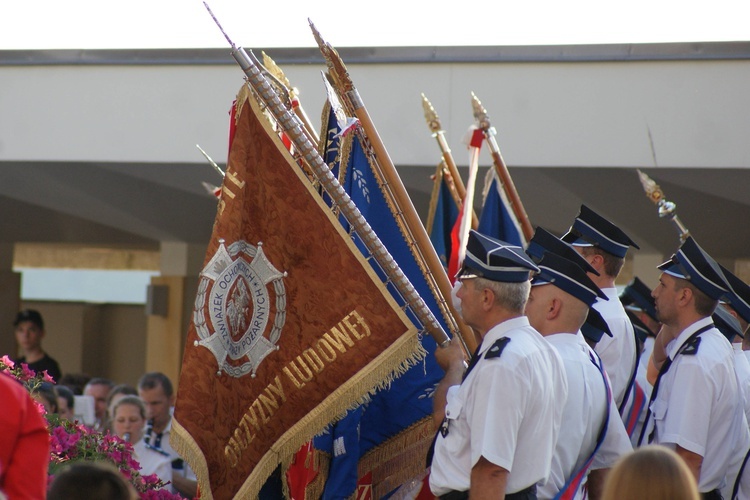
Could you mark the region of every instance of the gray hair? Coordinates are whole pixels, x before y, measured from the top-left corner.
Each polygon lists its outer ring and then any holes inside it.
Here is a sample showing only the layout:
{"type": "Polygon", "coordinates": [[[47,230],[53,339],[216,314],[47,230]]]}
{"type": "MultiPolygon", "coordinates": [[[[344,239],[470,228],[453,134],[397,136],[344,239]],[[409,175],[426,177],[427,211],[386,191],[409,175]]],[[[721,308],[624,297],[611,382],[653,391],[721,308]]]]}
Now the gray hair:
{"type": "Polygon", "coordinates": [[[518,283],[510,283],[493,281],[483,278],[476,278],[476,284],[477,288],[486,288],[491,290],[495,296],[496,301],[504,308],[514,313],[518,313],[523,314],[529,296],[531,285],[529,280],[518,283]]]}

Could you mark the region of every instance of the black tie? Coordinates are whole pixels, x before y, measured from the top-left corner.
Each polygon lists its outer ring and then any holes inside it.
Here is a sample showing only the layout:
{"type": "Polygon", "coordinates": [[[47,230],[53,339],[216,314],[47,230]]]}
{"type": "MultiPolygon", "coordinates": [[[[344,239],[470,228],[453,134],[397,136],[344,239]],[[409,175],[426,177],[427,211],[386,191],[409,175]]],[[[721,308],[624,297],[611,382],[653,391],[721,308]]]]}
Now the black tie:
{"type": "MultiPolygon", "coordinates": [[[[638,441],[638,446],[642,446],[642,441],[652,413],[651,410],[651,406],[656,397],[659,388],[660,382],[664,374],[666,374],[672,363],[672,358],[667,357],[660,370],[652,390],[651,396],[649,400],[647,413],[638,441]]],[[[653,439],[655,429],[655,425],[654,428],[649,435],[648,442],[649,444],[653,439]]]]}
{"type": "MultiPolygon", "coordinates": [[[[660,370],[652,390],[648,405],[648,409],[645,421],[638,440],[638,446],[642,446],[642,441],[650,418],[652,414],[651,407],[656,398],[662,376],[667,373],[673,361],[668,356],[660,370]]],[[[711,323],[698,330],[689,337],[675,355],[675,357],[684,352],[687,354],[695,354],[700,340],[699,336],[715,326],[711,323]]],[[[655,433],[655,424],[648,438],[648,443],[652,443],[655,433]]]]}

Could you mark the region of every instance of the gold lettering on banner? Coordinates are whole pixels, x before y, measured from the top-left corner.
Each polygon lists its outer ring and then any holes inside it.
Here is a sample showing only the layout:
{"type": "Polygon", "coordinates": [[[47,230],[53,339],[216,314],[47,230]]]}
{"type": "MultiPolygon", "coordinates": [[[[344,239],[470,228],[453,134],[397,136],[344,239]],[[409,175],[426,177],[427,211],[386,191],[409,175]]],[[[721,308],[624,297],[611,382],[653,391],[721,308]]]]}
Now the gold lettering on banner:
{"type": "MultiPolygon", "coordinates": [[[[343,354],[357,342],[370,336],[370,328],[366,320],[354,309],[340,321],[326,332],[310,347],[305,349],[285,366],[281,370],[288,380],[298,389],[302,389],[337,359],[339,353],[343,354]]],[[[232,469],[239,464],[243,451],[248,448],[257,435],[287,400],[283,379],[279,374],[274,379],[247,408],[245,413],[229,439],[224,451],[226,461],[232,469]]]]}
{"type": "Polygon", "coordinates": [[[240,180],[234,172],[228,170],[225,175],[226,178],[230,181],[236,186],[241,189],[245,187],[245,182],[244,180],[240,180]]]}

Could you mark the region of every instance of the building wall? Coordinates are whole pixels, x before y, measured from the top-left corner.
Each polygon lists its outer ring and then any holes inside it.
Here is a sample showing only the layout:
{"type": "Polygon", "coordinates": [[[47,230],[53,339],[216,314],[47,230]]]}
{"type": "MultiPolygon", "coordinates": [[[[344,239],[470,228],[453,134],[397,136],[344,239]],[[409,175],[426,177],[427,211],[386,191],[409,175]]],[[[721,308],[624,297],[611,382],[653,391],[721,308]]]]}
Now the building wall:
{"type": "Polygon", "coordinates": [[[46,335],[43,344],[45,351],[58,361],[64,374],[69,373],[85,373],[91,376],[109,378],[119,383],[135,384],[145,370],[146,318],[143,305],[124,305],[42,302],[33,302],[27,301],[22,303],[22,307],[38,310],[44,318],[46,335]]]}

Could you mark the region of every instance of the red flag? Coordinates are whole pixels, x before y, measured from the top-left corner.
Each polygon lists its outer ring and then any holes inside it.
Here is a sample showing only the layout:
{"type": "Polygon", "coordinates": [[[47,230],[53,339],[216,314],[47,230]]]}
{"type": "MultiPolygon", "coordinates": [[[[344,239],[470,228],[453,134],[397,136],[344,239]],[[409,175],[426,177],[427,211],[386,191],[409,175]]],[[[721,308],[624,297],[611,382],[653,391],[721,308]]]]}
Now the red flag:
{"type": "Polygon", "coordinates": [[[237,100],[237,121],[215,224],[202,271],[185,349],[173,425],[173,446],[186,458],[197,474],[203,498],[255,497],[264,481],[279,464],[290,462],[296,451],[317,432],[376,387],[386,384],[402,367],[423,355],[414,328],[291,156],[244,86],[237,100]]]}
{"type": "Polygon", "coordinates": [[[451,284],[455,284],[455,278],[461,264],[459,254],[459,252],[461,247],[460,232],[464,209],[463,211],[463,204],[460,208],[458,216],[451,230],[451,253],[449,257],[448,268],[448,274],[451,284]]]}

